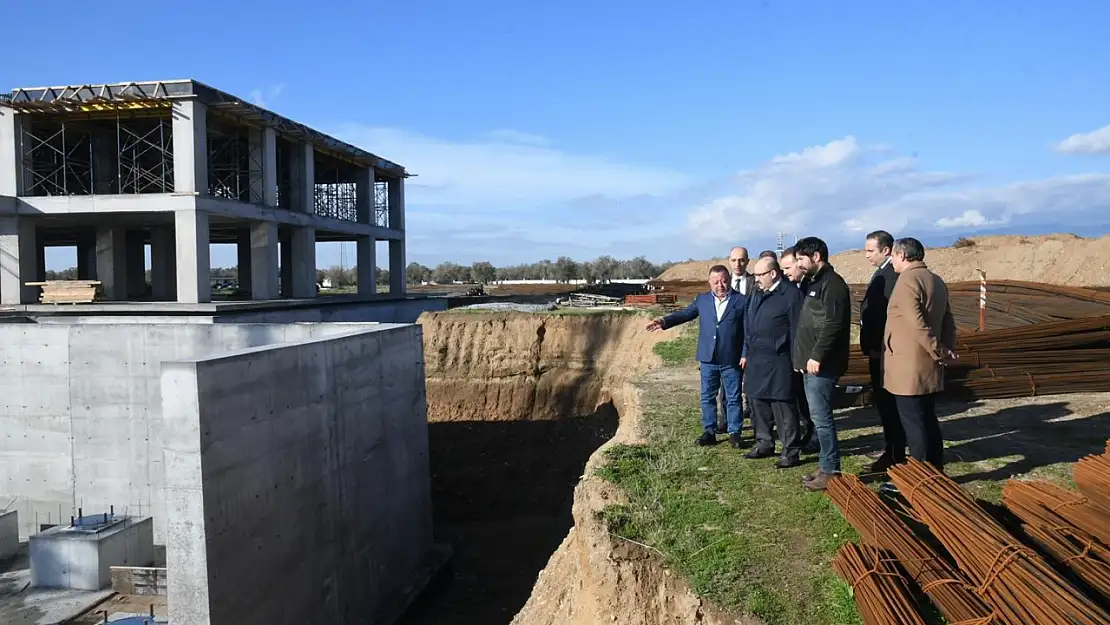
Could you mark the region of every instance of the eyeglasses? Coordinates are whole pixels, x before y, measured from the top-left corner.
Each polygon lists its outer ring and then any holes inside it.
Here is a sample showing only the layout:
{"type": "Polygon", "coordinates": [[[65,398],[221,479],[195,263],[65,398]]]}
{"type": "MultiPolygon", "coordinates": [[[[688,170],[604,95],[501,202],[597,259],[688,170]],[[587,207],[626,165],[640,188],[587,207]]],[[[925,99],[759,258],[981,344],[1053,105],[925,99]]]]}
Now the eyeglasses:
{"type": "Polygon", "coordinates": [[[767,271],[758,273],[754,273],[752,274],[756,277],[761,277],[767,275],[768,275],[774,272],[774,270],[769,270],[767,271]]]}

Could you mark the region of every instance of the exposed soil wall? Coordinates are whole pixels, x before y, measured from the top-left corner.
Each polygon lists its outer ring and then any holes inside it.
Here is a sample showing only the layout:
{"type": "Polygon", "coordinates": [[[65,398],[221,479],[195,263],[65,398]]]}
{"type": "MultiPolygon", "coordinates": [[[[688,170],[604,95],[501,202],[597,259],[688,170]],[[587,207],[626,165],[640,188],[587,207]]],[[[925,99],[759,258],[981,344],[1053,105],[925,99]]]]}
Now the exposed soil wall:
{"type": "Polygon", "coordinates": [[[590,475],[603,456],[598,447],[638,437],[638,411],[635,393],[627,380],[659,363],[651,347],[665,336],[644,331],[645,317],[626,315],[539,315],[504,313],[431,313],[420,316],[424,337],[431,455],[437,538],[455,546],[454,579],[422,600],[402,621],[405,625],[502,624],[538,625],[611,623],[650,624],[733,623],[712,615],[676,576],[663,570],[651,552],[610,536],[596,513],[621,495],[614,487],[590,475]]]}

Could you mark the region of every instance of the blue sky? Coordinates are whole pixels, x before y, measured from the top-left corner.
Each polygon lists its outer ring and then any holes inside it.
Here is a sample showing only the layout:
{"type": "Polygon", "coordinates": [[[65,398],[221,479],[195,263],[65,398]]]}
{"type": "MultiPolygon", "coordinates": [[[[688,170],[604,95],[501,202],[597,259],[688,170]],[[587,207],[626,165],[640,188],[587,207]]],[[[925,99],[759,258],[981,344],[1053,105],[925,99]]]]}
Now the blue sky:
{"type": "MultiPolygon", "coordinates": [[[[0,66],[0,87],[193,77],[329,132],[408,167],[409,259],[432,265],[442,261],[524,262],[566,254],[582,260],[604,254],[678,260],[724,254],[733,243],[770,248],[778,231],[824,236],[833,248],[859,247],[867,230],[882,228],[940,244],[969,233],[998,231],[1103,233],[1110,222],[1110,128],[1110,64],[1110,3],[1093,1],[923,2],[702,1],[685,5],[652,1],[583,2],[433,1],[398,3],[339,1],[326,4],[194,1],[184,5],[113,1],[51,3],[49,20],[36,2],[6,6],[5,21],[19,25],[15,39],[18,61],[0,66]]],[[[320,265],[339,262],[335,246],[320,246],[320,265]]],[[[232,263],[234,251],[214,251],[214,264],[232,263]]]]}

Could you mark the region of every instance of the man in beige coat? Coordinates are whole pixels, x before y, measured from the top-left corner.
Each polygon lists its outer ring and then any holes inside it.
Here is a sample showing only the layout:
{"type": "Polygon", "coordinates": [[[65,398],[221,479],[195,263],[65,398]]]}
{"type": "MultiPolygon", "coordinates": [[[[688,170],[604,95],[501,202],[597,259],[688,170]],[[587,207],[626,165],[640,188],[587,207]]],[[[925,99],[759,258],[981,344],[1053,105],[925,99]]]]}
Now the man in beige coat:
{"type": "MultiPolygon", "coordinates": [[[[928,269],[924,262],[925,251],[921,242],[913,238],[902,238],[895,242],[892,250],[891,261],[898,278],[889,300],[883,343],[883,377],[885,389],[895,397],[903,432],[891,432],[898,440],[888,441],[890,453],[902,454],[907,442],[912,458],[933,464],[938,470],[943,470],[943,439],[935,408],[935,396],[944,390],[944,362],[955,358],[956,329],[949,304],[948,290],[944,281],[928,269]]],[[[905,461],[904,457],[892,459],[895,464],[905,461]]]]}

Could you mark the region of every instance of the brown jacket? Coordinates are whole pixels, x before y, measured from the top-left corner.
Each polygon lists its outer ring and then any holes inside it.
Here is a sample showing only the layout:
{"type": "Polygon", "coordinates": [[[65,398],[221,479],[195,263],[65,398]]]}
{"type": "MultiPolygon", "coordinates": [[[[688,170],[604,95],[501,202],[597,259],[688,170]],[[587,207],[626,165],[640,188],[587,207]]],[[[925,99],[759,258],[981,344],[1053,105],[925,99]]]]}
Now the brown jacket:
{"type": "Polygon", "coordinates": [[[954,350],[956,330],[949,303],[948,290],[944,281],[929,270],[924,262],[911,262],[899,275],[889,301],[884,335],[883,372],[883,386],[890,394],[906,396],[931,394],[944,391],[944,368],[941,364],[941,346],[954,350]]]}

